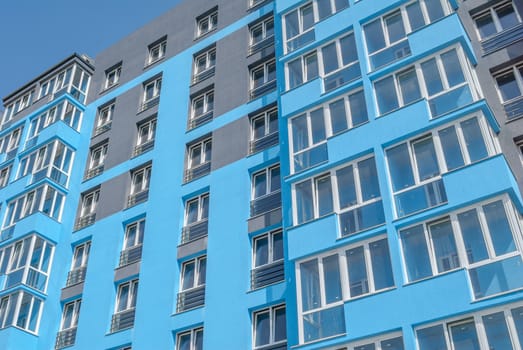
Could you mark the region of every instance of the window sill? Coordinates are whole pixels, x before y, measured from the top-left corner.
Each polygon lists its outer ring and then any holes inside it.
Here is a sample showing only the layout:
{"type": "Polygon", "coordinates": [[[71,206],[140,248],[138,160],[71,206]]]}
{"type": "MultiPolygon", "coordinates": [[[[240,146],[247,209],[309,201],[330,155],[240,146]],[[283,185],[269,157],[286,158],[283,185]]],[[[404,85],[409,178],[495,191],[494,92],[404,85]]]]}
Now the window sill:
{"type": "Polygon", "coordinates": [[[144,65],[143,70],[145,70],[157,64],[165,59],[165,55],[153,61],[149,62],[148,62],[144,65]]]}
{"type": "Polygon", "coordinates": [[[109,91],[114,89],[120,85],[120,83],[118,82],[116,83],[115,83],[107,87],[102,89],[99,93],[99,95],[101,95],[107,93],[109,91]]]}
{"type": "Polygon", "coordinates": [[[196,36],[193,40],[194,41],[198,41],[210,35],[214,32],[217,31],[217,27],[213,28],[206,32],[196,36]]]}

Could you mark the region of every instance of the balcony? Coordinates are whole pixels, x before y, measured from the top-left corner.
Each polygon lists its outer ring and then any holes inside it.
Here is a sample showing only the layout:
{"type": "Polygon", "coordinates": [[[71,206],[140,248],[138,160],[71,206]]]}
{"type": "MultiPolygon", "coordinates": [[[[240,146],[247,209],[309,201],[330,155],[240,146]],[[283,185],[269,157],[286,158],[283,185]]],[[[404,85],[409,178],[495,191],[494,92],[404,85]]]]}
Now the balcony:
{"type": "Polygon", "coordinates": [[[58,332],[56,339],[55,345],[55,349],[61,349],[70,346],[74,345],[76,337],[77,330],[77,326],[69,329],[58,332]]]}
{"type": "Polygon", "coordinates": [[[251,270],[251,289],[256,289],[272,284],[277,283],[284,280],[284,264],[282,259],[281,261],[273,262],[273,263],[261,266],[251,270]]]}
{"type": "Polygon", "coordinates": [[[382,49],[368,56],[371,64],[372,69],[375,70],[391,63],[404,57],[411,55],[411,51],[408,39],[406,38],[398,43],[397,43],[392,46],[382,49]]]}
{"type": "Polygon", "coordinates": [[[85,280],[86,270],[86,266],[81,266],[83,267],[80,267],[70,271],[68,275],[66,283],[66,287],[81,283],[85,280]]]}
{"type": "Polygon", "coordinates": [[[133,151],[133,155],[131,156],[135,157],[139,155],[149,151],[153,149],[154,148],[155,140],[153,139],[142,144],[135,146],[134,150],[133,151]]]}
{"type": "Polygon", "coordinates": [[[198,239],[207,236],[208,232],[208,220],[206,219],[183,227],[182,231],[181,244],[184,244],[198,239]]]}
{"type": "Polygon", "coordinates": [[[481,44],[483,55],[484,56],[509,46],[513,43],[522,39],[523,39],[523,23],[503,31],[497,34],[492,37],[482,41],[481,44]]]}
{"type": "Polygon", "coordinates": [[[46,178],[47,178],[60,185],[65,187],[68,181],[68,174],[53,166],[48,166],[38,171],[32,175],[31,184],[33,184],[46,178]]]}
{"type": "Polygon", "coordinates": [[[279,131],[278,133],[277,131],[270,134],[264,136],[258,139],[250,141],[249,146],[249,154],[253,154],[278,144],[279,142],[279,131]]]}
{"type": "Polygon", "coordinates": [[[75,230],[79,230],[87,226],[94,224],[96,217],[96,213],[91,213],[78,218],[74,228],[75,230]]]}
{"type": "Polygon", "coordinates": [[[250,90],[249,92],[249,96],[251,100],[255,99],[267,93],[276,89],[276,80],[272,80],[272,81],[267,82],[257,87],[250,90]]]}
{"type": "Polygon", "coordinates": [[[251,217],[259,215],[277,208],[281,207],[281,192],[282,191],[278,190],[273,192],[257,198],[251,201],[250,209],[251,217]]]}
{"type": "Polygon", "coordinates": [[[210,121],[213,119],[213,112],[212,110],[197,116],[192,117],[189,122],[188,129],[193,129],[210,121]]]}
{"type": "Polygon", "coordinates": [[[131,207],[140,203],[144,202],[148,200],[149,190],[147,189],[137,193],[129,195],[128,197],[127,204],[127,208],[131,207]]]}
{"type": "Polygon", "coordinates": [[[142,244],[140,244],[133,247],[123,250],[122,251],[120,255],[119,266],[120,267],[128,265],[141,260],[142,254],[142,244]]]}
{"type": "Polygon", "coordinates": [[[135,312],[135,308],[116,313],[112,316],[111,327],[110,332],[113,333],[122,330],[134,327],[135,312]]]}
{"type": "Polygon", "coordinates": [[[142,112],[159,104],[160,98],[160,96],[157,96],[153,98],[142,103],[139,109],[139,112],[142,112]]]}
{"type": "Polygon", "coordinates": [[[523,116],[523,96],[520,96],[513,101],[508,103],[504,103],[504,108],[507,118],[507,120],[512,120],[523,116]]]}
{"type": "Polygon", "coordinates": [[[1,231],[0,236],[0,242],[6,241],[7,240],[13,237],[15,226],[13,225],[1,231]]]}
{"type": "Polygon", "coordinates": [[[195,308],[199,307],[204,305],[205,301],[205,285],[199,287],[193,288],[189,290],[185,291],[179,293],[177,299],[177,312],[183,312],[195,308]]]}
{"type": "Polygon", "coordinates": [[[447,197],[444,184],[441,178],[437,180],[409,189],[394,196],[396,207],[397,216],[402,217],[440,205],[447,202],[447,197]]]}
{"type": "Polygon", "coordinates": [[[193,180],[206,175],[210,173],[211,167],[211,163],[210,161],[198,165],[185,171],[184,180],[184,182],[189,182],[193,180]]]}

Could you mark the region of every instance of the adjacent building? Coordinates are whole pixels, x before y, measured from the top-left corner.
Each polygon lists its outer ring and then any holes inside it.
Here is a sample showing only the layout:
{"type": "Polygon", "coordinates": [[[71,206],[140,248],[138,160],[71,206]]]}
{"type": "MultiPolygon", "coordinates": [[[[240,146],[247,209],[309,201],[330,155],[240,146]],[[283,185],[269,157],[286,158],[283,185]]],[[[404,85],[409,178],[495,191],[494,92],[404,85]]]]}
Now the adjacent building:
{"type": "Polygon", "coordinates": [[[520,1],[421,0],[411,1],[331,0],[195,0],[184,2],[91,59],[82,55],[73,55],[5,98],[0,130],[0,341],[5,349],[243,349],[266,350],[296,349],[361,350],[519,349],[523,348],[522,170],[523,118],[523,7],[520,1]]]}

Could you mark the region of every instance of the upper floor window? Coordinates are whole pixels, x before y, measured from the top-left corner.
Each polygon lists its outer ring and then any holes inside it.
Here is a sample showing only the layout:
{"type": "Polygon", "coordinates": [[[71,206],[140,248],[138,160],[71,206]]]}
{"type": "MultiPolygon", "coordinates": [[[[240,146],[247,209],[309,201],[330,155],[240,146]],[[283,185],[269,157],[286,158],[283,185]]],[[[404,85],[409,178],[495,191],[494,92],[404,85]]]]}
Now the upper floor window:
{"type": "Polygon", "coordinates": [[[249,25],[250,43],[250,52],[252,53],[273,43],[274,41],[274,19],[272,15],[259,21],[253,24],[249,25]]]}
{"type": "Polygon", "coordinates": [[[523,62],[519,62],[515,65],[498,71],[494,73],[494,78],[496,81],[500,98],[504,106],[505,111],[508,120],[513,119],[523,116],[523,110],[521,106],[523,102],[523,62]]]}
{"type": "Polygon", "coordinates": [[[43,300],[25,291],[17,291],[0,298],[0,329],[12,326],[23,329],[32,333],[36,334],[39,326],[42,308],[43,304],[43,300]]]}
{"type": "Polygon", "coordinates": [[[178,313],[184,311],[204,305],[205,299],[206,266],[206,256],[204,255],[185,262],[183,264],[181,270],[180,293],[178,294],[177,309],[178,313]]]}
{"type": "Polygon", "coordinates": [[[49,79],[40,83],[40,88],[39,99],[45,96],[56,92],[62,89],[67,86],[70,82],[73,70],[73,67],[68,67],[60,72],[49,79]]]}
{"type": "Polygon", "coordinates": [[[278,144],[278,107],[274,107],[259,113],[255,113],[250,119],[251,130],[250,145],[250,153],[254,153],[277,144],[278,144]]]}
{"type": "Polygon", "coordinates": [[[161,90],[162,77],[159,77],[143,84],[143,96],[141,108],[142,111],[158,104],[161,90]]]}
{"type": "Polygon", "coordinates": [[[380,114],[387,113],[422,99],[427,100],[432,118],[436,117],[464,106],[481,97],[474,81],[472,68],[460,47],[457,47],[415,64],[375,82],[374,87],[380,114]]]}
{"type": "Polygon", "coordinates": [[[285,305],[280,305],[254,312],[253,317],[254,326],[253,329],[253,338],[254,340],[253,349],[263,349],[267,346],[274,346],[279,345],[285,347],[285,343],[287,338],[286,331],[286,310],[285,305]]]}
{"type": "Polygon", "coordinates": [[[150,150],[154,147],[157,120],[156,117],[147,120],[142,122],[137,125],[138,131],[135,149],[134,148],[133,156],[136,156],[150,150]]]}
{"type": "Polygon", "coordinates": [[[90,74],[88,73],[77,64],[73,64],[50,78],[40,83],[39,99],[47,95],[51,95],[51,100],[56,96],[68,93],[77,100],[84,103],[90,80],[90,74]]]}
{"type": "Polygon", "coordinates": [[[7,186],[10,177],[12,166],[13,165],[8,165],[8,166],[1,168],[0,169],[0,188],[7,186]]]}
{"type": "Polygon", "coordinates": [[[269,60],[255,66],[250,69],[250,98],[252,99],[256,98],[273,90],[276,89],[276,64],[274,58],[269,60]]]}
{"type": "Polygon", "coordinates": [[[446,0],[418,0],[402,6],[391,12],[368,23],[363,26],[371,68],[376,69],[411,54],[409,43],[407,39],[407,34],[435,21],[450,13],[446,0]]]}
{"type": "Polygon", "coordinates": [[[484,118],[472,117],[434,130],[429,133],[409,141],[387,149],[386,152],[394,195],[396,210],[398,217],[407,215],[445,203],[447,199],[444,186],[441,178],[441,174],[479,161],[497,153],[498,147],[491,130],[484,118]]]}
{"type": "Polygon", "coordinates": [[[148,54],[146,64],[147,65],[153,64],[161,59],[165,56],[167,43],[167,38],[165,37],[148,46],[148,54]]]}
{"type": "Polygon", "coordinates": [[[214,101],[214,89],[212,88],[203,92],[199,92],[191,98],[191,114],[189,124],[189,129],[191,129],[201,125],[213,119],[214,101]]]}
{"type": "Polygon", "coordinates": [[[124,240],[121,254],[120,259],[119,266],[124,266],[141,260],[142,252],[142,247],[144,235],[145,227],[145,218],[130,224],[126,226],[124,240]]]}
{"type": "Polygon", "coordinates": [[[349,164],[343,165],[328,172],[300,182],[294,185],[294,224],[300,224],[333,213],[338,213],[340,223],[341,235],[350,235],[383,224],[385,221],[375,161],[374,157],[369,157],[349,164]]]}
{"type": "Polygon", "coordinates": [[[283,237],[282,230],[278,229],[255,237],[253,239],[253,261],[252,263],[253,269],[251,273],[251,288],[254,289],[259,288],[282,281],[284,277],[283,264],[283,237]]]}
{"type": "Polygon", "coordinates": [[[95,188],[97,189],[87,191],[81,195],[81,201],[79,215],[77,222],[74,229],[79,229],[94,223],[95,219],[96,210],[100,194],[100,188],[95,188]]]}
{"type": "Polygon", "coordinates": [[[105,80],[103,88],[108,89],[118,84],[119,82],[122,68],[122,64],[121,62],[116,65],[110,68],[105,71],[105,80]]]}
{"type": "Polygon", "coordinates": [[[209,200],[209,193],[205,193],[194,198],[187,200],[185,204],[185,216],[184,225],[181,242],[182,244],[194,240],[201,238],[207,235],[208,231],[209,200]]]}
{"type": "Polygon", "coordinates": [[[150,181],[152,165],[147,165],[147,166],[131,171],[131,184],[130,193],[127,205],[132,206],[147,200],[148,196],[150,181]]]}
{"type": "Polygon", "coordinates": [[[52,107],[36,117],[30,120],[30,126],[25,147],[28,148],[33,146],[37,141],[37,137],[41,132],[43,130],[56,122],[61,121],[75,130],[79,131],[81,125],[82,115],[82,111],[73,104],[67,101],[64,101],[52,107]]]}
{"type": "Polygon", "coordinates": [[[32,102],[33,97],[34,93],[34,90],[31,90],[20,97],[14,102],[8,105],[4,113],[2,120],[2,125],[12,120],[15,115],[24,109],[28,107],[32,102]]]}
{"type": "Polygon", "coordinates": [[[112,318],[111,327],[111,333],[125,329],[132,328],[134,325],[135,308],[137,299],[139,280],[135,278],[134,280],[120,284],[117,291],[115,306],[115,311],[112,318]]]}
{"type": "Polygon", "coordinates": [[[252,175],[251,210],[251,217],[279,208],[281,205],[281,199],[280,190],[281,186],[280,171],[280,166],[279,165],[272,166],[255,173],[252,175]]]}
{"type": "Polygon", "coordinates": [[[200,37],[216,29],[218,22],[218,9],[217,7],[201,15],[196,18],[196,37],[200,37]]]}
{"type": "Polygon", "coordinates": [[[304,343],[340,334],[345,333],[344,301],[390,289],[394,287],[394,282],[387,239],[382,238],[372,240],[346,247],[297,263],[298,312],[300,321],[303,325],[300,329],[300,338],[304,343]],[[349,286],[343,289],[342,286],[349,286]]]}
{"type": "Polygon", "coordinates": [[[78,324],[79,312],[80,314],[81,299],[77,299],[64,305],[62,315],[60,330],[57,335],[55,346],[56,349],[59,349],[74,345],[76,337],[76,329],[78,324]]]}
{"type": "Polygon", "coordinates": [[[192,143],[187,146],[187,161],[185,177],[185,182],[190,181],[195,178],[203,176],[209,173],[211,164],[212,148],[212,139],[208,137],[192,143]]]}
{"type": "Polygon", "coordinates": [[[96,116],[94,135],[95,136],[101,133],[110,129],[111,127],[113,117],[115,108],[115,101],[110,102],[98,108],[97,118],[96,116]]]}
{"type": "Polygon", "coordinates": [[[285,14],[283,18],[284,24],[284,36],[286,40],[286,44],[285,47],[286,51],[293,51],[315,40],[315,37],[313,27],[315,23],[322,20],[326,17],[343,9],[349,6],[349,0],[313,0],[285,14]]]}
{"type": "Polygon", "coordinates": [[[0,138],[0,156],[3,152],[8,154],[8,158],[3,160],[7,160],[15,156],[15,154],[20,142],[22,130],[22,127],[19,127],[8,134],[0,138]]]}
{"type": "Polygon", "coordinates": [[[479,36],[482,40],[490,37],[507,29],[514,27],[521,23],[521,18],[516,10],[512,1],[497,1],[493,6],[473,15],[473,18],[476,24],[479,36]]]}
{"type": "Polygon", "coordinates": [[[67,279],[66,286],[70,286],[79,283],[83,282],[85,279],[86,271],[91,244],[91,241],[89,241],[76,245],[74,248],[70,271],[67,279]]]}
{"type": "Polygon", "coordinates": [[[358,78],[361,76],[361,72],[353,32],[306,54],[286,63],[287,89],[291,89],[310,81],[319,77],[323,78],[323,88],[325,92],[333,90],[358,78]]]}
{"type": "Polygon", "coordinates": [[[198,328],[183,332],[177,334],[177,345],[176,350],[203,350],[203,335],[204,333],[203,328],[198,328]]]}
{"type": "Polygon", "coordinates": [[[0,275],[5,275],[5,280],[0,285],[0,290],[9,289],[21,284],[45,293],[50,270],[50,263],[53,256],[54,246],[49,242],[36,235],[32,235],[17,241],[11,245],[4,247],[0,251],[0,275]],[[3,260],[1,259],[3,252],[3,260]]]}
{"type": "Polygon", "coordinates": [[[104,169],[104,165],[105,159],[107,155],[108,145],[108,140],[104,140],[103,142],[97,145],[90,148],[90,152],[88,166],[88,170],[85,178],[90,178],[95,176],[101,173],[104,169]]]}
{"type": "Polygon", "coordinates": [[[205,49],[204,51],[194,56],[194,64],[193,83],[199,82],[213,75],[214,75],[214,71],[216,62],[216,47],[215,46],[205,49]]]}
{"type": "Polygon", "coordinates": [[[358,90],[349,94],[315,107],[311,110],[296,116],[289,120],[289,127],[291,131],[291,145],[290,149],[293,160],[291,164],[291,171],[297,172],[314,166],[328,160],[327,145],[327,139],[333,136],[352,128],[360,125],[368,121],[368,116],[365,98],[363,90],[358,90]]]}

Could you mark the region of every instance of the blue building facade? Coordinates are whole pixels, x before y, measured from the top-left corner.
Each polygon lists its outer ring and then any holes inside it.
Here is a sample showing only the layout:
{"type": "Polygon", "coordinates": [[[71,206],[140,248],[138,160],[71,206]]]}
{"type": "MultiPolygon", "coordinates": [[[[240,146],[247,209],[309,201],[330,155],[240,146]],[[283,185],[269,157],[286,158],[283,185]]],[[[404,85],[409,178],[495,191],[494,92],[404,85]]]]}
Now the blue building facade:
{"type": "Polygon", "coordinates": [[[420,0],[415,1],[295,0],[197,0],[184,2],[92,59],[75,54],[5,98],[0,138],[0,216],[2,220],[0,251],[0,343],[4,349],[251,349],[262,350],[299,349],[360,350],[521,349],[523,345],[523,268],[521,136],[522,71],[523,13],[520,1],[488,1],[420,0]]]}

